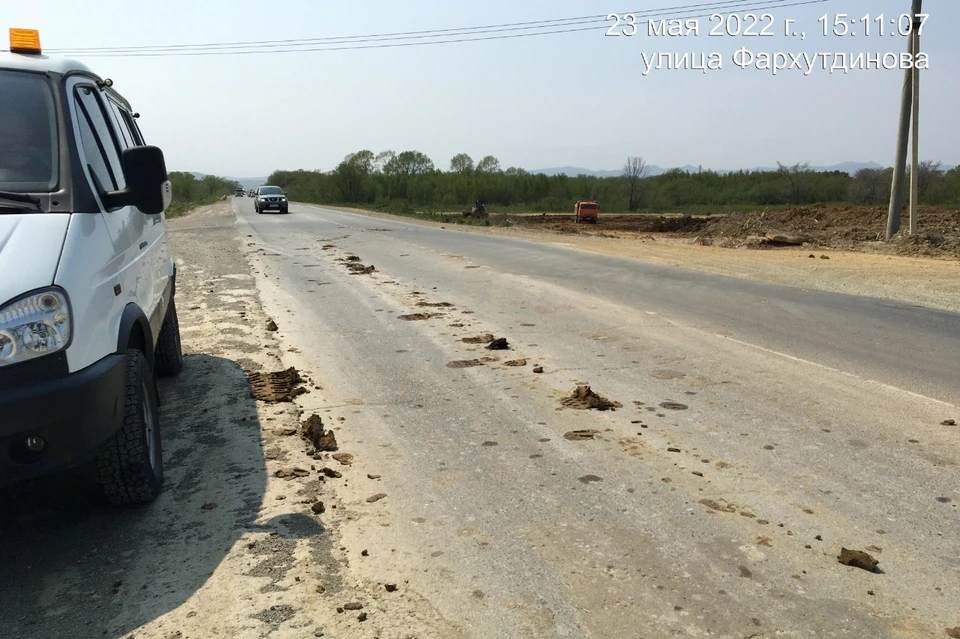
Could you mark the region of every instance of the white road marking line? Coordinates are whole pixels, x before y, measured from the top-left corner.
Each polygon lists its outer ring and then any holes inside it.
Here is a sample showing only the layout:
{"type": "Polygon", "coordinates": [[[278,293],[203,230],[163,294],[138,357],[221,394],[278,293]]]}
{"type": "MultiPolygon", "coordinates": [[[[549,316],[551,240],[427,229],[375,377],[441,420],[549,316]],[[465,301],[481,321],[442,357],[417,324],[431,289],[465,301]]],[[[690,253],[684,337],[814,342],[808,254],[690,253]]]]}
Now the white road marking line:
{"type": "Polygon", "coordinates": [[[716,337],[745,346],[797,362],[813,366],[875,385],[887,390],[899,392],[915,398],[932,402],[953,409],[958,408],[954,404],[894,386],[876,380],[868,379],[856,374],[816,362],[743,341],[716,333],[713,333],[716,337]]]}

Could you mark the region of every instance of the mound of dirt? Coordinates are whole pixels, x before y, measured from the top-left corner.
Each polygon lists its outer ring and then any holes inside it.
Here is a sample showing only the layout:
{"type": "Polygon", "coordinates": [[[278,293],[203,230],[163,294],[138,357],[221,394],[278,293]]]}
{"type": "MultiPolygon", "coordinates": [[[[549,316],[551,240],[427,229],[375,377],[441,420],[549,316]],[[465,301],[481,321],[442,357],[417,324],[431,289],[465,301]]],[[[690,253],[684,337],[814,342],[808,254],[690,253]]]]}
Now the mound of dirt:
{"type": "Polygon", "coordinates": [[[656,233],[691,239],[722,247],[741,248],[768,248],[801,244],[848,250],[863,250],[908,255],[939,256],[960,256],[960,211],[921,206],[918,212],[918,234],[909,236],[909,213],[906,209],[902,215],[902,231],[889,242],[885,242],[887,207],[833,206],[818,204],[808,207],[698,216],[684,215],[602,215],[598,224],[575,224],[572,215],[511,215],[512,224],[569,234],[588,235],[598,237],[611,236],[609,232],[621,232],[617,237],[656,233]]]}
{"type": "Polygon", "coordinates": [[[559,232],[598,235],[603,235],[603,231],[628,231],[642,233],[695,233],[711,220],[710,216],[672,215],[603,215],[597,225],[577,224],[572,215],[544,215],[526,215],[510,216],[510,220],[513,224],[538,227],[559,232]]]}
{"type": "Polygon", "coordinates": [[[416,306],[421,307],[446,308],[452,308],[454,305],[448,302],[431,302],[421,301],[416,304],[416,306]]]}
{"type": "Polygon", "coordinates": [[[301,433],[304,438],[312,443],[314,447],[317,451],[335,451],[338,447],[334,433],[331,431],[326,431],[323,423],[321,417],[314,413],[301,423],[301,433]]]}
{"type": "Polygon", "coordinates": [[[399,315],[398,318],[407,321],[427,320],[440,314],[426,313],[415,313],[413,314],[409,314],[399,315]]]}
{"type": "Polygon", "coordinates": [[[465,343],[472,344],[488,344],[494,341],[495,338],[494,335],[487,333],[488,334],[483,334],[472,337],[462,338],[461,341],[465,343]]]}
{"type": "Polygon", "coordinates": [[[602,411],[609,410],[613,410],[623,407],[621,403],[607,399],[593,391],[589,385],[583,384],[578,384],[575,390],[567,397],[561,399],[561,404],[565,407],[582,410],[586,410],[593,409],[602,411]]]}
{"type": "MultiPolygon", "coordinates": [[[[818,206],[749,213],[737,213],[716,217],[699,232],[699,237],[723,246],[763,246],[769,234],[803,237],[808,243],[819,246],[846,249],[863,249],[865,245],[907,255],[960,255],[960,212],[921,207],[918,212],[918,235],[912,236],[902,230],[890,243],[884,242],[887,222],[887,210],[880,208],[868,208],[847,206],[835,207],[818,206]]],[[[908,229],[908,214],[904,213],[902,227],[908,229]]]]}
{"type": "Polygon", "coordinates": [[[286,370],[266,373],[256,372],[248,373],[248,380],[251,390],[251,395],[254,399],[270,403],[285,402],[292,402],[296,396],[302,394],[307,390],[299,386],[303,381],[296,368],[291,367],[286,370]]]}

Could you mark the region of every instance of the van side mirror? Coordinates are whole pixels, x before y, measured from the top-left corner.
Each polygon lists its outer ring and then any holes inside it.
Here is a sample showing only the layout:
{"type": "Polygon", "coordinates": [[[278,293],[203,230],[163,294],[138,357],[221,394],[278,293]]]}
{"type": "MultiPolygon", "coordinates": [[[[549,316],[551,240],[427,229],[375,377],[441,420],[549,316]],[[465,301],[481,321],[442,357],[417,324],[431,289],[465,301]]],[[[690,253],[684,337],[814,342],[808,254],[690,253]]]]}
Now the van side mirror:
{"type": "Polygon", "coordinates": [[[121,190],[107,193],[104,198],[104,204],[109,209],[133,205],[143,213],[149,215],[162,213],[170,203],[172,193],[162,150],[154,146],[135,146],[122,151],[121,160],[126,187],[121,190]]]}

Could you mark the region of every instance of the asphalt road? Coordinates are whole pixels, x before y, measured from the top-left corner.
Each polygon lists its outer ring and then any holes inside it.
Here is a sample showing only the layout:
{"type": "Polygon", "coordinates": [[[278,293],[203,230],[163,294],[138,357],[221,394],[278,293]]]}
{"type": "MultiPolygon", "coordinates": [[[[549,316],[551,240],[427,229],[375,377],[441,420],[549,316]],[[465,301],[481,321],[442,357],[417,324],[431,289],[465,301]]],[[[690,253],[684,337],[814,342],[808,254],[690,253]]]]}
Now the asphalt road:
{"type": "Polygon", "coordinates": [[[275,317],[292,359],[325,386],[316,410],[352,407],[352,417],[337,437],[365,472],[382,475],[377,488],[389,496],[372,507],[363,505],[366,485],[352,486],[360,514],[341,534],[366,544],[446,617],[478,636],[637,637],[930,637],[960,624],[959,428],[940,424],[958,416],[960,315],[901,304],[738,280],[543,244],[293,205],[289,215],[255,215],[249,198],[234,200],[241,234],[250,243],[265,309],[275,317]],[[578,381],[623,405],[615,411],[583,411],[561,406],[578,381]],[[874,573],[837,563],[840,548],[866,549],[881,562],[874,573]],[[509,351],[489,351],[460,339],[486,332],[509,339],[509,351]],[[351,275],[342,260],[351,254],[377,269],[372,274],[351,275]],[[574,442],[563,435],[573,429],[595,429],[595,439],[574,442]],[[470,368],[450,368],[448,362],[497,357],[470,368]],[[420,311],[441,315],[410,322],[398,316],[420,311]],[[526,366],[506,367],[505,361],[522,358],[526,366]]]}

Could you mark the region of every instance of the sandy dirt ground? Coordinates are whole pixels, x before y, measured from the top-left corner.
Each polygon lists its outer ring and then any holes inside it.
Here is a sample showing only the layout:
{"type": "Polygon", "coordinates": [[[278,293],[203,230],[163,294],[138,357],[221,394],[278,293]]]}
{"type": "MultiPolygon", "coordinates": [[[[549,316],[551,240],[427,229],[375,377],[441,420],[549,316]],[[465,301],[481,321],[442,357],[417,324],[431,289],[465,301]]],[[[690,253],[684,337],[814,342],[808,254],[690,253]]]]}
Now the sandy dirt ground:
{"type": "MultiPolygon", "coordinates": [[[[696,237],[680,237],[677,233],[627,231],[612,229],[602,221],[599,225],[545,224],[527,224],[485,227],[447,224],[401,217],[377,212],[362,211],[366,215],[479,233],[508,236],[561,245],[604,254],[628,257],[712,273],[803,288],[882,298],[935,308],[960,312],[960,259],[948,253],[941,253],[936,257],[903,255],[871,251],[861,242],[856,250],[810,246],[771,248],[760,250],[742,245],[727,247],[717,243],[701,245],[696,237]]],[[[326,207],[346,211],[360,211],[356,209],[326,207]]]]}
{"type": "Polygon", "coordinates": [[[20,575],[0,587],[5,602],[0,613],[0,636],[45,639],[125,638],[129,639],[377,637],[459,636],[460,632],[407,590],[403,575],[376,569],[377,559],[363,548],[350,546],[338,537],[339,522],[364,516],[377,503],[344,504],[339,495],[342,486],[361,479],[371,484],[335,446],[336,432],[349,428],[350,410],[327,410],[322,414],[327,451],[319,452],[302,435],[300,402],[320,389],[305,371],[294,385],[275,384],[273,402],[254,399],[248,377],[286,370],[279,344],[262,309],[228,201],[199,209],[169,223],[172,248],[178,263],[177,300],[185,359],[183,373],[160,384],[162,437],[166,472],[164,493],[148,507],[117,511],[97,502],[86,469],[26,486],[3,496],[1,557],[8,575],[20,575]],[[362,579],[352,567],[365,562],[362,579]]]}

